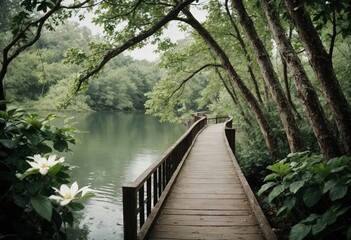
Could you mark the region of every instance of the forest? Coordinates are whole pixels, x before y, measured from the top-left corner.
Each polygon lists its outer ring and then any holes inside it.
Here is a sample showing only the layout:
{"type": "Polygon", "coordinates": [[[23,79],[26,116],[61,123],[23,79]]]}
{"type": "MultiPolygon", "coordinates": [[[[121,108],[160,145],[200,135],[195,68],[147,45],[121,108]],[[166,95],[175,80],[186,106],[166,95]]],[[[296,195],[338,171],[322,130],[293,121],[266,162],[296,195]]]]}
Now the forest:
{"type": "MultiPolygon", "coordinates": [[[[19,106],[29,109],[62,109],[86,111],[116,111],[144,110],[149,114],[159,117],[161,121],[186,122],[194,112],[209,111],[215,114],[233,116],[236,130],[237,157],[244,173],[267,212],[274,212],[271,224],[276,224],[282,239],[351,239],[350,199],[351,195],[351,37],[351,2],[346,0],[332,1],[306,0],[253,1],[245,0],[189,0],[175,1],[119,0],[113,1],[77,0],[73,1],[53,0],[8,0],[0,2],[0,47],[2,54],[0,77],[1,138],[0,153],[6,160],[1,160],[1,171],[6,173],[4,191],[0,199],[18,212],[14,221],[30,218],[23,212],[29,201],[33,208],[29,213],[38,216],[37,221],[55,221],[55,228],[42,233],[44,238],[63,237],[62,222],[71,222],[70,208],[62,215],[41,193],[51,194],[52,190],[44,188],[41,178],[36,185],[25,163],[17,159],[30,155],[69,150],[68,143],[76,143],[70,127],[54,130],[47,125],[51,116],[44,118],[15,108],[19,106]],[[154,62],[135,60],[123,53],[127,50],[143,47],[148,43],[156,45],[161,58],[154,62]],[[104,30],[102,36],[92,34],[89,29],[71,21],[72,16],[84,21],[85,13],[94,14],[93,22],[104,30]],[[170,22],[176,22],[179,28],[186,33],[186,38],[175,43],[162,34],[170,22]],[[202,21],[197,19],[198,10],[207,17],[202,21]],[[23,171],[20,184],[13,175],[23,171]],[[46,206],[47,212],[39,211],[40,206],[46,206]],[[64,216],[57,220],[57,215],[64,216]]],[[[50,176],[51,184],[66,183],[68,167],[63,165],[50,176]]],[[[0,208],[0,216],[7,216],[8,212],[0,208]]],[[[30,231],[40,231],[35,227],[30,231]]]]}

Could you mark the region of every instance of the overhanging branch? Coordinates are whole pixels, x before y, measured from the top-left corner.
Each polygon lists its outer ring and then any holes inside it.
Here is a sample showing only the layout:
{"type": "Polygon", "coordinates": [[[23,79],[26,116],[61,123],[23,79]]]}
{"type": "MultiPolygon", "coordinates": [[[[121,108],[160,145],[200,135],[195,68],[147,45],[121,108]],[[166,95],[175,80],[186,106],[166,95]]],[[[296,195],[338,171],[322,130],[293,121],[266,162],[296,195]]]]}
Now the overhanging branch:
{"type": "Polygon", "coordinates": [[[199,68],[195,71],[189,76],[181,82],[181,83],[171,94],[166,100],[165,102],[167,103],[181,87],[183,87],[186,82],[187,82],[197,74],[205,69],[209,67],[216,67],[214,68],[224,67],[220,64],[206,64],[199,68]]]}
{"type": "Polygon", "coordinates": [[[104,56],[100,63],[93,69],[87,72],[84,76],[79,79],[75,90],[73,91],[77,92],[79,91],[83,83],[89,79],[92,76],[100,71],[105,65],[108,62],[113,58],[120,54],[131,47],[134,46],[154,34],[169,22],[175,19],[179,13],[181,11],[190,4],[196,0],[185,0],[181,2],[173,9],[153,26],[147,30],[132,38],[127,41],[123,44],[107,52],[104,56]]]}

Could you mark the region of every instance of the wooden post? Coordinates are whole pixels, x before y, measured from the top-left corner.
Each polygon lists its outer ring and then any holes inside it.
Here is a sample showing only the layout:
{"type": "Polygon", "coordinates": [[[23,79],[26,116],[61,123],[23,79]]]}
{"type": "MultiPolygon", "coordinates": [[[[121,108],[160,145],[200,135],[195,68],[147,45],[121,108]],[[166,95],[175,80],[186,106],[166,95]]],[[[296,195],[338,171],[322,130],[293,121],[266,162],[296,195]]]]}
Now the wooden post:
{"type": "Polygon", "coordinates": [[[124,230],[124,239],[127,240],[133,240],[137,239],[137,195],[135,189],[131,187],[126,187],[124,185],[122,189],[123,193],[123,208],[124,230]]]}
{"type": "Polygon", "coordinates": [[[231,128],[226,128],[225,131],[226,136],[229,144],[231,148],[233,153],[235,154],[235,129],[231,128]]]}
{"type": "Polygon", "coordinates": [[[152,207],[151,204],[152,200],[151,187],[152,184],[151,179],[152,181],[151,177],[151,175],[147,181],[147,190],[146,188],[147,196],[147,214],[146,216],[148,217],[150,215],[152,207]]]}
{"type": "Polygon", "coordinates": [[[138,193],[139,191],[139,207],[137,211],[138,213],[139,211],[139,221],[140,227],[144,224],[145,220],[145,203],[144,198],[145,200],[144,194],[145,196],[144,183],[139,190],[138,193]]]}

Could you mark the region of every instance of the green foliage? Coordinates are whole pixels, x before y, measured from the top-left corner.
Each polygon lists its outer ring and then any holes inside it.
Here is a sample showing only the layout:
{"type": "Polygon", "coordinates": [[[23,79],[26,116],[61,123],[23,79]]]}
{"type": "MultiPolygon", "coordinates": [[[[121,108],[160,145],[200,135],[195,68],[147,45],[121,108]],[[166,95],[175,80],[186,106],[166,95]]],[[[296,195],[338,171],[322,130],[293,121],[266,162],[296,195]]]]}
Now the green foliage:
{"type": "Polygon", "coordinates": [[[87,97],[87,104],[93,109],[97,111],[126,110],[140,110],[144,109],[144,104],[146,100],[145,93],[150,91],[155,82],[159,79],[160,75],[159,71],[153,64],[146,61],[138,61],[128,57],[121,56],[111,61],[111,62],[106,68],[104,72],[99,77],[99,78],[91,82],[86,93],[87,97]]]}
{"type": "Polygon", "coordinates": [[[50,124],[57,117],[53,115],[42,117],[37,114],[31,114],[25,111],[17,109],[13,109],[0,112],[0,122],[1,126],[0,135],[0,180],[1,184],[0,207],[0,229],[3,237],[11,236],[17,239],[65,239],[65,232],[63,226],[67,223],[71,224],[71,213],[72,209],[69,205],[65,206],[59,206],[52,204],[48,197],[56,193],[53,187],[58,187],[62,184],[68,183],[70,178],[70,166],[64,163],[64,158],[57,159],[56,155],[50,155],[47,160],[42,154],[49,154],[55,151],[61,152],[66,151],[70,151],[68,144],[75,144],[77,140],[72,135],[77,131],[68,125],[58,128],[50,124]]]}
{"type": "Polygon", "coordinates": [[[307,152],[289,154],[285,159],[267,167],[272,173],[265,177],[266,183],[261,188],[258,194],[269,193],[266,199],[269,204],[278,208],[277,215],[288,217],[296,220],[297,224],[292,227],[289,238],[292,239],[309,239],[313,238],[330,239],[331,235],[335,239],[349,239],[347,235],[351,225],[350,213],[351,207],[349,200],[351,195],[351,157],[344,156],[332,159],[327,162],[319,155],[312,154],[307,152]]]}

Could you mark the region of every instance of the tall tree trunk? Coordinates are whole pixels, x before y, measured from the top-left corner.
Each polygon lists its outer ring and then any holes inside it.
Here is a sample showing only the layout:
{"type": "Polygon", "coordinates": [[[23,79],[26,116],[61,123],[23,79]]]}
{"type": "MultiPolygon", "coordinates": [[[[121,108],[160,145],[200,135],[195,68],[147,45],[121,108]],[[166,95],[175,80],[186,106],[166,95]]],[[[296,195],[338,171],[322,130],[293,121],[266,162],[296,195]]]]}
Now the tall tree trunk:
{"type": "Polygon", "coordinates": [[[232,26],[235,32],[235,37],[238,41],[240,45],[244,52],[248,65],[248,72],[252,81],[254,85],[255,91],[257,98],[260,103],[263,103],[258,84],[257,79],[252,68],[252,63],[253,63],[249,53],[248,53],[246,45],[243,38],[242,39],[241,34],[238,27],[233,18],[230,12],[230,11],[228,4],[228,0],[225,1],[225,6],[227,14],[230,20],[232,26]]]}
{"type": "Polygon", "coordinates": [[[288,141],[291,152],[295,152],[302,151],[304,147],[300,132],[293,113],[292,108],[289,103],[285,95],[276,75],[271,62],[267,51],[257,33],[253,23],[251,19],[247,13],[245,8],[241,0],[232,0],[232,6],[236,11],[240,22],[243,27],[254,50],[263,77],[277,106],[280,116],[281,121],[283,125],[288,141]]]}
{"type": "Polygon", "coordinates": [[[213,38],[209,32],[197,21],[188,9],[183,9],[182,11],[187,18],[181,20],[187,23],[193,27],[203,39],[210,47],[220,60],[224,68],[227,72],[230,78],[238,87],[242,95],[248,103],[258,123],[263,136],[265,140],[267,146],[273,159],[278,159],[278,150],[277,143],[273,135],[272,130],[270,126],[268,121],[262,111],[258,102],[254,96],[251,92],[246,86],[231,64],[229,59],[223,50],[213,38]]]}
{"type": "Polygon", "coordinates": [[[314,72],[328,103],[330,107],[337,127],[340,135],[343,148],[345,154],[351,155],[351,109],[349,104],[343,93],[334,71],[330,57],[326,51],[310,18],[303,5],[303,1],[299,0],[284,0],[288,12],[298,32],[301,41],[305,49],[314,72]]]}
{"type": "Polygon", "coordinates": [[[329,159],[338,156],[340,152],[332,133],[329,127],[328,122],[315,90],[310,82],[302,64],[285,33],[277,14],[269,2],[269,0],[261,0],[263,9],[265,13],[274,39],[277,45],[277,47],[287,66],[291,74],[292,74],[299,98],[302,100],[306,110],[307,115],[322,154],[327,159],[329,159]]]}

